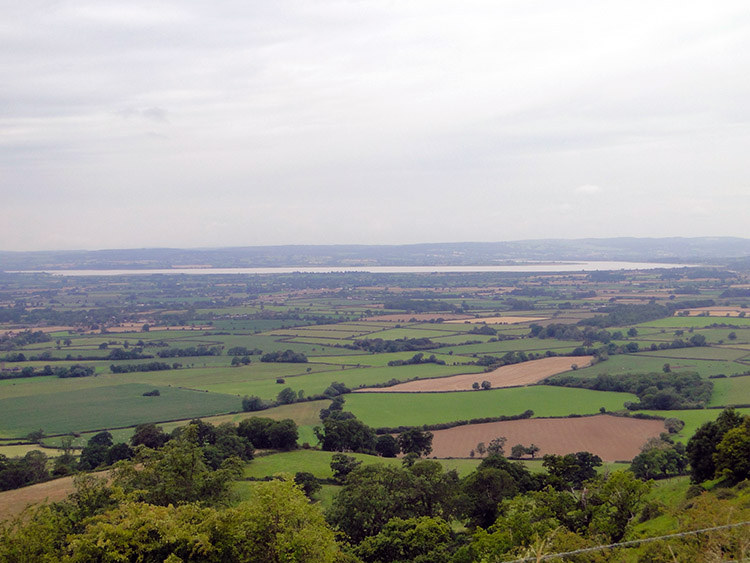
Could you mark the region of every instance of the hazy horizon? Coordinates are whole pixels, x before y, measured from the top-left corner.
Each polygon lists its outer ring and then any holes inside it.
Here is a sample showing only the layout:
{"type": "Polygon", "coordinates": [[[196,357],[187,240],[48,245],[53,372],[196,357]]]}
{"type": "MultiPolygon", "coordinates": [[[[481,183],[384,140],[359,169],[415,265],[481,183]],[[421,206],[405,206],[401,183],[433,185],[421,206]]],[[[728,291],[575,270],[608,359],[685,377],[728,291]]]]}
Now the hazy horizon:
{"type": "Polygon", "coordinates": [[[580,240],[602,241],[619,239],[648,241],[679,240],[688,241],[693,239],[698,240],[712,240],[731,239],[750,242],[750,237],[714,237],[710,236],[700,237],[686,236],[670,237],[565,237],[530,239],[514,239],[490,241],[474,241],[470,240],[458,241],[442,241],[403,243],[396,242],[387,244],[367,243],[332,243],[328,244],[300,243],[253,245],[199,246],[153,246],[125,247],[77,248],[63,249],[47,248],[32,250],[19,250],[0,248],[0,252],[16,252],[20,253],[33,252],[47,253],[68,252],[99,252],[122,251],[155,251],[159,250],[174,251],[203,251],[226,250],[249,248],[317,247],[393,247],[458,245],[491,244],[510,244],[555,241],[572,242],[580,240]]]}
{"type": "Polygon", "coordinates": [[[516,241],[561,238],[743,236],[750,205],[750,5],[737,0],[695,6],[679,2],[535,2],[445,1],[397,3],[343,1],[256,3],[222,0],[215,3],[28,0],[3,3],[0,110],[0,247],[11,251],[155,248],[219,248],[252,246],[516,241]]]}

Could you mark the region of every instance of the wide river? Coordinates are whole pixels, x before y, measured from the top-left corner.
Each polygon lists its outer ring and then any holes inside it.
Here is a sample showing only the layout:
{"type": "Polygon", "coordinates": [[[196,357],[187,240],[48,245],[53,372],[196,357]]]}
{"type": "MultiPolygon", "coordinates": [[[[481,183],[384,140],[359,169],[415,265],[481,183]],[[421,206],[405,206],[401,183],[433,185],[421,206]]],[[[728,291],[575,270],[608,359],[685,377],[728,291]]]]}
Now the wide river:
{"type": "Polygon", "coordinates": [[[637,270],[663,269],[691,267],[692,265],[679,264],[609,261],[578,261],[576,262],[548,262],[476,266],[366,266],[276,267],[224,268],[180,268],[162,269],[62,270],[29,270],[9,272],[7,273],[45,273],[62,276],[110,276],[133,275],[172,275],[177,274],[200,275],[238,275],[304,273],[333,273],[354,272],[391,274],[398,273],[466,273],[489,272],[521,272],[538,273],[637,270]]]}

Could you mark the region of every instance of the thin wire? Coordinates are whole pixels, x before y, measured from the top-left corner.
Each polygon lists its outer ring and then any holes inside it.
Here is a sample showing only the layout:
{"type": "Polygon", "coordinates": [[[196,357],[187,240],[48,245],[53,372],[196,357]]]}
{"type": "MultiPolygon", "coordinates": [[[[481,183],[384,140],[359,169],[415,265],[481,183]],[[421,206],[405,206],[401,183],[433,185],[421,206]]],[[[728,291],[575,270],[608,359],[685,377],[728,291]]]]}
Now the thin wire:
{"type": "MultiPolygon", "coordinates": [[[[661,536],[628,541],[580,549],[573,551],[547,555],[540,557],[535,556],[506,561],[502,563],[519,563],[543,561],[555,558],[564,558],[569,556],[615,548],[627,548],[664,539],[669,539],[688,536],[708,532],[735,528],[743,526],[750,525],[750,521],[743,522],[683,532],[661,536]]],[[[750,561],[747,558],[742,561],[750,561]]]]}

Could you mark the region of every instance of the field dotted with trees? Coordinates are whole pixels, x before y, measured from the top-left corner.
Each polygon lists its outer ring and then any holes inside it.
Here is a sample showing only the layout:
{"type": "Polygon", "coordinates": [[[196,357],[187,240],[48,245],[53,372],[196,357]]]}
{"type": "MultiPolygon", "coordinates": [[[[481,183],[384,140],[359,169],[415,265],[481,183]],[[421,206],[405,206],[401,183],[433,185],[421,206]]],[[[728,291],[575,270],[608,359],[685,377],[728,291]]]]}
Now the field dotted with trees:
{"type": "Polygon", "coordinates": [[[581,561],[702,560],[719,551],[726,560],[747,557],[750,496],[750,330],[748,276],[741,267],[708,267],[581,273],[320,274],[65,276],[0,272],[0,561],[58,561],[130,560],[134,553],[149,561],[313,561],[362,562],[512,560],[738,522],[738,527],[636,545],[589,552],[581,561]]]}

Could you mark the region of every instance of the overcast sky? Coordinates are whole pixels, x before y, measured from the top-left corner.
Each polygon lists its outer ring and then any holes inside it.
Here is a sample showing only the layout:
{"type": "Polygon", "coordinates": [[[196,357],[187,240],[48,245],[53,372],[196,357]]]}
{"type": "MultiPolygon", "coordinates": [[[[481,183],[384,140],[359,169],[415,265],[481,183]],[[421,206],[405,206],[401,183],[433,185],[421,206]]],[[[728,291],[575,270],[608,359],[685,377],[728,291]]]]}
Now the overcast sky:
{"type": "Polygon", "coordinates": [[[84,1],[0,0],[0,250],[242,246],[246,245],[490,241],[561,237],[750,235],[750,4],[747,0],[702,2],[662,0],[314,1],[84,1]]]}

